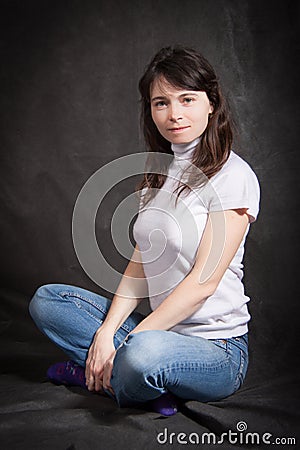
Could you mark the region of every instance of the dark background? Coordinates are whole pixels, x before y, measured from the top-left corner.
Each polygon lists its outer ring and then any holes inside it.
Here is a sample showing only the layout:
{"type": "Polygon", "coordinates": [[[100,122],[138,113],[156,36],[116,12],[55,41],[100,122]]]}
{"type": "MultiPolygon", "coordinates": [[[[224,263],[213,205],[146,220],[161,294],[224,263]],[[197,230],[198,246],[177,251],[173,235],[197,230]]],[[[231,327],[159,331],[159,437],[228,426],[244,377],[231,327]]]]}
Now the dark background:
{"type": "MultiPolygon", "coordinates": [[[[82,186],[97,169],[120,156],[143,151],[144,146],[139,125],[139,99],[137,85],[146,64],[160,47],[177,43],[191,46],[202,52],[215,68],[239,126],[239,136],[233,149],[249,162],[259,178],[261,189],[261,211],[248,236],[244,262],[246,294],[251,297],[250,352],[249,382],[258,385],[278,375],[287,376],[294,374],[299,363],[298,349],[299,297],[298,281],[299,155],[298,132],[299,126],[297,53],[299,49],[299,1],[280,2],[249,0],[92,1],[2,0],[0,4],[0,91],[1,229],[1,280],[3,304],[1,322],[4,339],[12,338],[21,343],[27,334],[33,336],[37,347],[43,340],[28,317],[27,305],[36,288],[44,283],[57,282],[77,285],[103,293],[85,274],[76,257],[72,243],[71,224],[73,207],[82,186]]],[[[127,262],[114,250],[109,231],[113,201],[108,201],[99,212],[97,220],[97,233],[99,245],[112,264],[122,272],[127,262]]],[[[133,191],[135,182],[129,180],[121,189],[125,195],[133,191]]],[[[21,353],[22,349],[14,347],[7,361],[21,353]]],[[[120,185],[111,194],[113,199],[119,199],[120,185]]]]}

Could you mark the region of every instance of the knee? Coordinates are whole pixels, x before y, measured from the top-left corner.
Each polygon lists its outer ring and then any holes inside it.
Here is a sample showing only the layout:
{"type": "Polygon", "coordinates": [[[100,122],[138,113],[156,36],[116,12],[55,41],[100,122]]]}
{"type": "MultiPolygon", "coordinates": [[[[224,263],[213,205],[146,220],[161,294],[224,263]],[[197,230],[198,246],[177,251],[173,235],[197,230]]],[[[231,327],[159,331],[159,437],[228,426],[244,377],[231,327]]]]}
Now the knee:
{"type": "Polygon", "coordinates": [[[34,294],[29,304],[29,312],[32,318],[36,324],[40,327],[42,327],[44,323],[50,320],[51,316],[51,312],[53,311],[52,304],[52,300],[55,295],[57,285],[51,284],[47,284],[49,285],[44,285],[38,288],[34,294]]]}
{"type": "Polygon", "coordinates": [[[141,401],[145,401],[144,393],[152,386],[157,392],[164,388],[165,379],[164,378],[164,358],[162,354],[164,345],[163,344],[166,332],[155,330],[149,330],[130,335],[127,340],[118,350],[115,357],[111,381],[119,406],[126,406],[141,401]]]}
{"type": "Polygon", "coordinates": [[[126,372],[126,379],[132,379],[132,377],[143,377],[147,374],[151,373],[153,369],[157,368],[157,364],[162,361],[163,357],[162,354],[164,350],[163,348],[164,336],[163,336],[164,331],[153,330],[149,330],[130,335],[129,335],[128,339],[117,352],[114,366],[116,369],[116,375],[119,371],[124,380],[126,372]]]}

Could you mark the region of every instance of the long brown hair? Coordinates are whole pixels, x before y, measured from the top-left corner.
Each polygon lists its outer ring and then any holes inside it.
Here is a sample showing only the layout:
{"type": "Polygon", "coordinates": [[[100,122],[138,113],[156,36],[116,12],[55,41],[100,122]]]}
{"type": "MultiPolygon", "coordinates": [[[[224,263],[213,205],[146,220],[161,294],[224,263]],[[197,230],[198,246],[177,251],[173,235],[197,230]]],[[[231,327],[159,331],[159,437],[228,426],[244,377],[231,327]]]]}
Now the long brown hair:
{"type": "MultiPolygon", "coordinates": [[[[204,175],[200,181],[199,176],[199,171],[190,174],[187,184],[179,186],[180,190],[177,195],[179,196],[183,191],[203,184],[221,169],[229,157],[233,138],[233,126],[227,103],[222,93],[214,70],[208,61],[199,53],[193,49],[181,46],[163,48],[157,53],[146,68],[145,72],[139,82],[139,89],[141,96],[141,123],[147,148],[151,152],[166,153],[172,155],[171,144],[159,132],[152,118],[150,93],[154,80],[162,77],[171,85],[178,88],[196,91],[205,91],[209,100],[213,107],[213,112],[210,116],[207,127],[200,137],[200,143],[196,146],[191,163],[198,168],[204,175]]],[[[162,187],[166,179],[167,167],[158,167],[164,164],[150,152],[146,165],[144,177],[136,189],[150,188],[148,194],[144,198],[144,204],[153,197],[155,190],[162,187]]]]}

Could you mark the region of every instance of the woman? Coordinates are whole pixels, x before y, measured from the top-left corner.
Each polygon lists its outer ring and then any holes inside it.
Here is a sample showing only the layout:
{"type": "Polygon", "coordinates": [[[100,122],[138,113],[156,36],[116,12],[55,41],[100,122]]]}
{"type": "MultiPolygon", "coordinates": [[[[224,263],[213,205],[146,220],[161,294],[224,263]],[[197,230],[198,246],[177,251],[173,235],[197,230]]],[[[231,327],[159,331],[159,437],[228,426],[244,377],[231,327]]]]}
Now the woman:
{"type": "Polygon", "coordinates": [[[142,105],[142,121],[146,143],[150,152],[144,178],[139,187],[141,194],[140,211],[134,227],[136,247],[112,301],[78,287],[63,285],[47,285],[38,289],[30,303],[30,312],[38,327],[73,359],[56,364],[47,371],[49,379],[57,383],[86,385],[90,391],[103,392],[116,399],[119,406],[151,404],[153,409],[167,415],[177,412],[176,401],[190,399],[204,402],[219,400],[232,394],[243,384],[248,364],[248,322],[250,318],[247,307],[248,297],[244,294],[242,262],[246,236],[259,211],[259,183],[251,167],[231,149],[233,134],[228,108],[222,95],[214,70],[205,58],[194,50],[180,46],[161,49],[150,63],[139,83],[142,105]],[[141,283],[147,287],[152,312],[146,316],[134,311],[142,300],[141,283]]]}

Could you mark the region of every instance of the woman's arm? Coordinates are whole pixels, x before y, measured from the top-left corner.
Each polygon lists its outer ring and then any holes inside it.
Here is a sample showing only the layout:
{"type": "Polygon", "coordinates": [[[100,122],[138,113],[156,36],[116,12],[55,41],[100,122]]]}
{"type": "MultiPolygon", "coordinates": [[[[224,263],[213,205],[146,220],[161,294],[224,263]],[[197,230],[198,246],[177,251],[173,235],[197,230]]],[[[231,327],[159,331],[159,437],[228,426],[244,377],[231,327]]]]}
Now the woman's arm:
{"type": "Polygon", "coordinates": [[[99,331],[114,335],[117,330],[143,299],[148,296],[147,282],[145,278],[139,247],[136,245],[133,255],[124,273],[114,297],[106,318],[102,326],[99,331]]]}
{"type": "Polygon", "coordinates": [[[146,330],[168,330],[197,311],[203,302],[214,293],[225,272],[237,251],[246,231],[249,221],[246,209],[237,209],[209,213],[207,221],[199,247],[195,264],[192,270],[186,277],[162,303],[159,307],[145,318],[131,333],[134,333],[146,330]]]}
{"type": "Polygon", "coordinates": [[[143,299],[148,296],[147,283],[145,276],[138,246],[136,246],[131,259],[124,273],[118,288],[113,298],[112,303],[106,317],[105,321],[95,334],[92,344],[90,347],[86,364],[85,376],[87,381],[88,389],[97,391],[101,389],[104,364],[114,355],[115,351],[113,340],[116,331],[143,299]]]}
{"type": "MultiPolygon", "coordinates": [[[[198,250],[196,260],[192,270],[186,277],[160,305],[157,309],[148,315],[143,321],[138,324],[130,334],[148,330],[168,330],[197,311],[203,302],[214,293],[226,270],[238,249],[246,231],[249,221],[246,209],[237,209],[210,213],[202,237],[198,250]]],[[[107,361],[104,368],[103,379],[103,387],[112,390],[110,382],[112,372],[114,353],[107,361]]]]}

